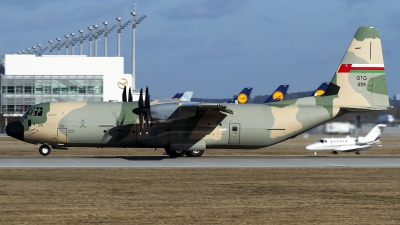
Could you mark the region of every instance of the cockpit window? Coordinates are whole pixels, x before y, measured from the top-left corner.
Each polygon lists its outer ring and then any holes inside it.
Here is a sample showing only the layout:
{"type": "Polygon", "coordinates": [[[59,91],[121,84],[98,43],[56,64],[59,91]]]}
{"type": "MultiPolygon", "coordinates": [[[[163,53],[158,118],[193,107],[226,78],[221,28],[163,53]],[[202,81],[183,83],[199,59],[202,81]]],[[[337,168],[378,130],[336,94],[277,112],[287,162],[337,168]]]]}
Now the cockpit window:
{"type": "Polygon", "coordinates": [[[28,116],[26,115],[37,116],[42,116],[43,112],[43,107],[33,107],[29,109],[28,109],[27,113],[24,115],[28,116]]]}

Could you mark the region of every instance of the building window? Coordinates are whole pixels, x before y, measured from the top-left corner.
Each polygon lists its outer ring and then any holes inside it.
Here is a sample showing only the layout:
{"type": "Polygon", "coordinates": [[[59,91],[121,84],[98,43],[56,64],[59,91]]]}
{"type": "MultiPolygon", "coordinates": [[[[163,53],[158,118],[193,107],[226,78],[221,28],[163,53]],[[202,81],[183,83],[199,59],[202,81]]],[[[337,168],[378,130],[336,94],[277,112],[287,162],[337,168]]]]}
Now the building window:
{"type": "Polygon", "coordinates": [[[78,87],[76,86],[70,86],[70,94],[77,94],[78,92],[78,87]]]}
{"type": "Polygon", "coordinates": [[[79,88],[78,86],[78,90],[79,94],[85,94],[86,92],[86,88],[84,86],[80,86],[79,88]]]}
{"type": "Polygon", "coordinates": [[[56,94],[60,94],[60,87],[53,87],[53,92],[51,93],[56,94]]]}
{"type": "Polygon", "coordinates": [[[64,86],[66,87],[61,87],[61,92],[59,93],[64,94],[68,94],[68,87],[64,86]]]}
{"type": "Polygon", "coordinates": [[[43,92],[43,87],[41,86],[36,86],[36,88],[35,93],[38,94],[42,94],[43,92]]]}
{"type": "Polygon", "coordinates": [[[15,89],[15,93],[18,94],[23,94],[23,86],[16,86],[15,89]]]}
{"type": "Polygon", "coordinates": [[[25,86],[24,89],[24,93],[27,94],[33,94],[33,88],[30,86],[25,86]]]}
{"type": "Polygon", "coordinates": [[[14,94],[15,93],[14,90],[14,86],[8,86],[7,89],[7,94],[14,94]]]}
{"type": "Polygon", "coordinates": [[[47,94],[51,94],[51,86],[44,86],[44,92],[42,93],[47,94]]]}

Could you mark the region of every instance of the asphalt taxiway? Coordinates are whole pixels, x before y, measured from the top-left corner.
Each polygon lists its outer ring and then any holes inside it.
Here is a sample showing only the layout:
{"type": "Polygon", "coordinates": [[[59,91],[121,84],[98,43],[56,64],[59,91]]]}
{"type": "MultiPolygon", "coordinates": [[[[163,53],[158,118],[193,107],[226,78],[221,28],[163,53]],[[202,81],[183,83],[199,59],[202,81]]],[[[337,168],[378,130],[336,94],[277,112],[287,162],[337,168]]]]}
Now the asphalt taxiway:
{"type": "Polygon", "coordinates": [[[186,157],[176,158],[172,158],[165,156],[148,156],[144,157],[136,156],[131,156],[127,157],[0,157],[0,168],[400,168],[400,156],[339,156],[327,157],[321,156],[277,157],[265,156],[261,157],[249,156],[244,157],[240,156],[215,156],[195,158],[186,157]]]}

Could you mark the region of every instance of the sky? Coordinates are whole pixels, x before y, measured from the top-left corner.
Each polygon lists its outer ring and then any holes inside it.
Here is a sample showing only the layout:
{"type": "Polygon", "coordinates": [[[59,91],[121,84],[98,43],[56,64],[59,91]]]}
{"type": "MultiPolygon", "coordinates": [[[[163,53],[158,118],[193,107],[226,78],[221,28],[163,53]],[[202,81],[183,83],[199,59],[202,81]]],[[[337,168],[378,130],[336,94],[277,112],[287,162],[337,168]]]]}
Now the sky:
{"type": "MultiPolygon", "coordinates": [[[[137,26],[136,35],[136,88],[149,86],[151,96],[171,97],[177,92],[194,91],[194,98],[229,98],[245,87],[254,87],[252,96],[270,94],[281,84],[290,85],[289,93],[314,90],[323,82],[329,82],[334,74],[358,27],[364,25],[377,27],[381,37],[389,92],[389,96],[399,93],[400,76],[395,72],[400,70],[400,66],[398,53],[400,49],[400,1],[394,0],[375,1],[371,0],[301,0],[165,0],[56,0],[0,0],[0,55],[12,54],[40,43],[45,47],[50,39],[55,43],[57,38],[73,32],[77,34],[80,29],[87,33],[87,27],[97,24],[102,29],[104,20],[111,24],[117,24],[116,17],[121,17],[123,22],[132,18],[130,13],[136,7],[137,16],[147,15],[146,19],[137,26]]],[[[129,25],[121,35],[121,54],[125,59],[125,73],[131,73],[132,31],[129,25]]],[[[108,46],[108,56],[112,57],[117,55],[117,32],[112,32],[109,37],[108,46]]],[[[104,54],[104,39],[101,35],[98,50],[99,57],[104,54]]],[[[83,51],[87,54],[88,42],[84,42],[83,51]]],[[[79,52],[79,46],[74,52],[79,52]]]]}

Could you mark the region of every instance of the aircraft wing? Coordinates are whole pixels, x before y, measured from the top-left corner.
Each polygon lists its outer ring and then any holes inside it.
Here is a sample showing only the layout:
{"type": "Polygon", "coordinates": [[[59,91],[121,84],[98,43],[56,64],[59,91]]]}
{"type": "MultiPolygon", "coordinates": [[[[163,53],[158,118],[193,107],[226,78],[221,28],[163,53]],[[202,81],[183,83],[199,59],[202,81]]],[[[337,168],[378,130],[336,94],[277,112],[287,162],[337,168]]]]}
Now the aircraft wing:
{"type": "Polygon", "coordinates": [[[349,145],[345,146],[341,146],[333,150],[338,151],[352,151],[364,149],[371,147],[371,145],[349,145]]]}
{"type": "Polygon", "coordinates": [[[191,102],[167,101],[165,102],[159,102],[159,104],[155,104],[150,106],[151,118],[152,121],[163,122],[170,122],[176,120],[180,120],[189,118],[194,116],[200,113],[213,110],[231,114],[234,112],[226,106],[228,105],[216,103],[191,102]]]}
{"type": "Polygon", "coordinates": [[[193,102],[185,102],[180,105],[180,106],[183,110],[184,109],[187,107],[196,107],[196,111],[200,111],[215,110],[228,113],[233,114],[233,111],[226,106],[228,105],[217,103],[211,103],[193,102]]]}

